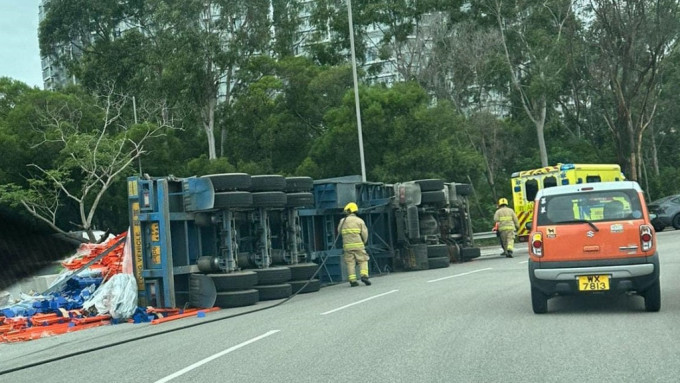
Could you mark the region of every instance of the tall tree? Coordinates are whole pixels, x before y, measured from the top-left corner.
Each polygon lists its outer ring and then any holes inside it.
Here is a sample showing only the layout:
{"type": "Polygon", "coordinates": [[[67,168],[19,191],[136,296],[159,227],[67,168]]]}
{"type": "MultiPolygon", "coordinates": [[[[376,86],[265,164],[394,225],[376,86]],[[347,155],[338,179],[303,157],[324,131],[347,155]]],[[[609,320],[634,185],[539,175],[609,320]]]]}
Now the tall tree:
{"type": "Polygon", "coordinates": [[[64,233],[68,232],[59,217],[69,205],[75,206],[77,213],[77,227],[88,232],[91,241],[95,240],[92,231],[98,208],[102,199],[114,182],[124,176],[136,159],[145,153],[145,141],[164,134],[165,127],[142,118],[144,123],[135,125],[125,118],[123,111],[130,98],[114,93],[112,88],[109,93],[95,99],[82,95],[71,95],[49,94],[36,111],[36,120],[29,121],[33,132],[31,136],[35,141],[31,147],[33,152],[49,151],[58,155],[49,162],[34,161],[27,163],[27,183],[23,185],[12,183],[0,185],[0,201],[22,206],[31,214],[49,225],[52,229],[64,233]]]}
{"type": "Polygon", "coordinates": [[[604,117],[617,145],[619,160],[630,178],[636,180],[640,179],[642,166],[642,152],[644,133],[653,121],[656,112],[660,87],[659,74],[666,62],[667,58],[677,44],[680,36],[680,3],[674,0],[648,0],[630,1],[608,0],[589,0],[586,10],[595,16],[591,28],[593,60],[591,67],[593,78],[598,90],[607,96],[604,117]]]}
{"type": "Polygon", "coordinates": [[[487,12],[494,17],[500,34],[511,85],[516,92],[516,96],[525,114],[535,127],[539,149],[541,165],[548,166],[548,155],[545,140],[546,119],[557,98],[565,69],[564,55],[565,41],[564,29],[573,27],[574,23],[571,0],[550,0],[539,2],[528,0],[482,0],[482,4],[487,12]]]}

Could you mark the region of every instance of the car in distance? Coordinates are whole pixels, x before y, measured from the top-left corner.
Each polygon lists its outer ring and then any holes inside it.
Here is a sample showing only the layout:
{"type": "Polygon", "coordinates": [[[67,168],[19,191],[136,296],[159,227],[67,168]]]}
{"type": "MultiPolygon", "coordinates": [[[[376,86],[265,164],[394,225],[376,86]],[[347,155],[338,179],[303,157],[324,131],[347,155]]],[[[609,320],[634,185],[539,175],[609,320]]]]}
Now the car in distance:
{"type": "Polygon", "coordinates": [[[656,249],[655,235],[645,203],[642,189],[635,181],[619,181],[559,186],[540,190],[535,197],[533,222],[529,226],[531,230],[529,240],[529,273],[533,311],[538,314],[548,312],[548,299],[559,295],[634,293],[643,296],[646,311],[655,312],[660,310],[659,256],[656,249]]]}
{"type": "Polygon", "coordinates": [[[648,205],[649,212],[654,214],[657,216],[652,220],[652,224],[657,232],[664,230],[666,227],[671,226],[680,231],[680,194],[676,194],[659,199],[652,202],[648,205]]]}

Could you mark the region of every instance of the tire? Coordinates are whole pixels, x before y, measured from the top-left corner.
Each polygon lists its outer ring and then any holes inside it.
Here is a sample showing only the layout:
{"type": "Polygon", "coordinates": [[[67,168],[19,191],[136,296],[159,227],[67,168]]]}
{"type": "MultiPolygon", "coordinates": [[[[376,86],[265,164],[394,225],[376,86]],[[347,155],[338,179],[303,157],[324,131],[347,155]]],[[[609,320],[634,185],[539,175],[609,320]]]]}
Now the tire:
{"type": "Polygon", "coordinates": [[[320,279],[313,279],[305,286],[308,281],[293,281],[289,282],[291,285],[293,294],[303,294],[307,293],[316,292],[320,290],[320,279]]]}
{"type": "Polygon", "coordinates": [[[450,260],[448,256],[443,257],[433,258],[428,258],[428,268],[431,269],[444,268],[449,267],[450,263],[450,260]]]}
{"type": "Polygon", "coordinates": [[[217,297],[215,301],[215,306],[222,308],[239,307],[251,305],[256,304],[259,300],[259,294],[258,290],[254,289],[248,289],[248,290],[225,292],[218,292],[217,297]]]}
{"type": "Polygon", "coordinates": [[[462,248],[460,251],[460,258],[463,260],[469,260],[471,259],[480,257],[482,251],[478,248],[462,248]]]}
{"type": "Polygon", "coordinates": [[[442,205],[446,203],[446,192],[443,190],[439,190],[437,191],[429,191],[421,193],[421,205],[426,204],[442,205]]]}
{"type": "Polygon", "coordinates": [[[270,191],[268,192],[258,192],[252,193],[252,206],[258,207],[282,208],[286,206],[286,193],[279,191],[270,191]]]}
{"type": "Polygon", "coordinates": [[[286,187],[286,180],[284,176],[278,175],[256,175],[251,177],[251,191],[255,192],[270,191],[284,191],[286,187]]]}
{"type": "Polygon", "coordinates": [[[424,179],[422,180],[418,180],[412,181],[415,183],[419,185],[420,185],[421,192],[434,191],[439,191],[443,189],[444,187],[444,181],[440,179],[424,179]]]}
{"type": "Polygon", "coordinates": [[[178,308],[182,308],[190,306],[192,306],[190,302],[190,293],[187,291],[175,291],[175,306],[178,308]]]}
{"type": "Polygon", "coordinates": [[[656,232],[660,232],[664,230],[666,226],[658,223],[654,223],[653,226],[656,232]]]}
{"type": "Polygon", "coordinates": [[[190,274],[188,289],[189,295],[189,302],[193,307],[204,308],[209,308],[215,306],[217,291],[212,280],[208,275],[198,274],[190,274]]]}
{"type": "Polygon", "coordinates": [[[672,225],[676,230],[680,230],[680,213],[674,216],[672,221],[672,225]]]}
{"type": "Polygon", "coordinates": [[[229,192],[225,192],[215,193],[214,200],[214,208],[236,208],[251,207],[253,204],[253,197],[250,192],[240,191],[233,191],[229,192]]]}
{"type": "Polygon", "coordinates": [[[542,314],[547,313],[548,309],[547,302],[547,296],[539,290],[535,288],[531,288],[532,309],[535,314],[542,314]]]}
{"type": "Polygon", "coordinates": [[[270,267],[272,268],[260,269],[252,269],[257,275],[257,285],[272,285],[286,283],[291,280],[291,272],[290,268],[286,267],[270,267]]]}
{"type": "Polygon", "coordinates": [[[659,312],[661,305],[660,282],[658,278],[644,293],[645,307],[646,312],[659,312]]]}
{"type": "Polygon", "coordinates": [[[291,272],[291,281],[306,281],[310,279],[315,274],[319,267],[316,263],[300,263],[302,264],[289,265],[288,267],[291,272]]]}
{"type": "Polygon", "coordinates": [[[471,194],[472,194],[472,186],[469,184],[455,184],[456,195],[461,196],[467,196],[471,194]]]}
{"type": "Polygon", "coordinates": [[[286,193],[286,207],[299,207],[314,206],[314,198],[312,193],[308,192],[297,192],[293,193],[286,193]]]}
{"type": "Polygon", "coordinates": [[[258,275],[252,271],[242,271],[238,272],[219,274],[209,274],[213,281],[217,292],[225,292],[252,289],[258,282],[258,275]]]}
{"type": "Polygon", "coordinates": [[[251,186],[251,175],[244,173],[226,173],[224,174],[215,174],[202,176],[201,178],[209,178],[216,192],[223,191],[249,190],[251,186]]]}
{"type": "Polygon", "coordinates": [[[307,192],[313,189],[313,179],[310,177],[286,177],[285,179],[286,183],[285,190],[287,193],[298,192],[307,192]]]}
{"type": "Polygon", "coordinates": [[[259,300],[262,301],[281,299],[287,298],[292,295],[292,286],[288,283],[284,284],[270,285],[255,286],[254,288],[259,292],[259,300]]]}
{"type": "Polygon", "coordinates": [[[427,255],[428,259],[433,258],[438,258],[445,257],[449,258],[448,246],[444,244],[438,244],[436,245],[429,245],[427,248],[427,255]]]}

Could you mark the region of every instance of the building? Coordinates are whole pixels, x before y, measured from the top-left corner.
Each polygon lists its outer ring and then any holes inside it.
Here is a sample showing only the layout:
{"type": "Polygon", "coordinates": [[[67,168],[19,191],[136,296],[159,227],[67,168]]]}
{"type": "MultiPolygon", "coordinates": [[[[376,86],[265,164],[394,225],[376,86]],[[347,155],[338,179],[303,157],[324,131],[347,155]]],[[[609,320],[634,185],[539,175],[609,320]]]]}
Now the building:
{"type": "MultiPolygon", "coordinates": [[[[56,90],[77,83],[75,76],[69,76],[66,70],[63,66],[58,65],[54,57],[52,56],[41,56],[41,63],[43,83],[43,88],[46,90],[56,90]]],[[[68,54],[72,56],[77,53],[77,48],[72,44],[70,45],[57,48],[54,56],[68,54]]],[[[50,0],[41,0],[39,7],[39,22],[43,21],[49,7],[50,0]]]]}

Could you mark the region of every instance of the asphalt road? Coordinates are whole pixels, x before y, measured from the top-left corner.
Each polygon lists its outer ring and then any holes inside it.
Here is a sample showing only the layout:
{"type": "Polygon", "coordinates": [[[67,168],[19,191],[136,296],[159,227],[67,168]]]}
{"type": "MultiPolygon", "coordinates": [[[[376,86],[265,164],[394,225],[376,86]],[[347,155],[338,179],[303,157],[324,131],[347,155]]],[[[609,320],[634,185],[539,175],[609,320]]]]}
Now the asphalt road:
{"type": "Polygon", "coordinates": [[[562,297],[549,300],[549,314],[534,315],[531,308],[525,245],[518,248],[513,259],[498,257],[498,248],[485,251],[480,259],[442,269],[394,274],[373,278],[373,285],[351,288],[346,284],[325,287],[318,293],[299,295],[287,303],[261,311],[230,318],[234,314],[270,306],[277,302],[261,302],[254,306],[208,313],[206,318],[190,318],[155,326],[149,324],[108,326],[24,343],[0,345],[0,382],[54,381],[121,382],[456,382],[570,382],[599,381],[678,382],[680,378],[680,302],[680,288],[676,277],[680,272],[680,231],[665,231],[657,235],[661,260],[662,307],[660,313],[646,313],[642,297],[624,295],[616,297],[562,297]],[[39,362],[99,347],[105,348],[45,364],[39,362]],[[105,346],[148,335],[155,335],[110,347],[105,346]],[[38,365],[7,373],[30,363],[38,365]]]}

